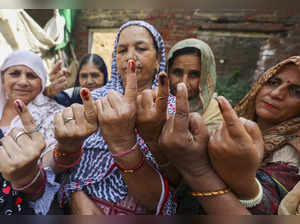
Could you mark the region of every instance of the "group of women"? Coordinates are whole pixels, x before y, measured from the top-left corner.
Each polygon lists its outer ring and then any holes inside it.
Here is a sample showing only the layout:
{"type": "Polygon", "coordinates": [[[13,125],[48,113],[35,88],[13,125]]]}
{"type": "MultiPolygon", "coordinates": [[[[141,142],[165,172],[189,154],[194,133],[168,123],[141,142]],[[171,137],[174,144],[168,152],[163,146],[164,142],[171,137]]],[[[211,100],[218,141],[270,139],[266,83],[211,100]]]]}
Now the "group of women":
{"type": "Polygon", "coordinates": [[[50,93],[44,89],[47,75],[40,57],[28,51],[17,51],[9,55],[1,67],[0,100],[0,126],[1,130],[0,151],[0,170],[1,174],[0,209],[1,214],[49,214],[54,206],[69,207],[68,214],[125,215],[153,214],[160,215],[193,214],[296,214],[300,212],[299,158],[300,154],[300,56],[291,57],[273,67],[260,77],[239,105],[234,110],[224,97],[214,98],[216,82],[216,68],[213,53],[208,45],[201,40],[191,39],[180,41],[165,56],[165,47],[162,37],[152,25],[142,21],[130,21],[123,25],[117,34],[114,47],[111,73],[109,81],[105,64],[100,56],[91,54],[84,57],[81,61],[74,89],[50,93]]]}

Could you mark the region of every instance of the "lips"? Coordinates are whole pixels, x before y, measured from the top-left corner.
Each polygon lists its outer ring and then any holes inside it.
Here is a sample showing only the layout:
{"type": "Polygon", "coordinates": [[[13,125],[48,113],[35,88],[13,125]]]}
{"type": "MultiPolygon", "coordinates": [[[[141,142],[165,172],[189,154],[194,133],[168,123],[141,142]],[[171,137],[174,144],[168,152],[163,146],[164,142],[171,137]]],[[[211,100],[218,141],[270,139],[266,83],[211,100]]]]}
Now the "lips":
{"type": "Polygon", "coordinates": [[[264,105],[268,108],[278,110],[280,110],[280,108],[276,106],[274,106],[274,105],[269,103],[265,101],[263,101],[264,105]]]}

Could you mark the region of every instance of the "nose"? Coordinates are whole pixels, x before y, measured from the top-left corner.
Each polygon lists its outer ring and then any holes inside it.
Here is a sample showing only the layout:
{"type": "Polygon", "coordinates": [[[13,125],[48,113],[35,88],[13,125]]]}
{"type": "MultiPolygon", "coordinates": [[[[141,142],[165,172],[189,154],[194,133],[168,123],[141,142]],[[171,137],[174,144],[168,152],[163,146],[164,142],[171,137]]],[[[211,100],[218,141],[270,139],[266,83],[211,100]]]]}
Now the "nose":
{"type": "Polygon", "coordinates": [[[284,85],[281,85],[271,91],[270,96],[277,99],[282,100],[287,96],[288,92],[288,87],[284,85]]]}
{"type": "Polygon", "coordinates": [[[135,48],[129,48],[127,54],[127,61],[132,59],[136,61],[137,59],[136,53],[134,49],[135,48]]]}
{"type": "Polygon", "coordinates": [[[89,75],[87,79],[87,84],[92,84],[94,81],[91,75],[89,75]]]}
{"type": "Polygon", "coordinates": [[[28,80],[26,76],[27,75],[23,73],[19,76],[18,83],[19,85],[23,86],[27,86],[28,84],[28,80]]]}
{"type": "Polygon", "coordinates": [[[187,88],[189,85],[188,74],[184,74],[182,80],[183,78],[182,82],[184,82],[187,88]]]}

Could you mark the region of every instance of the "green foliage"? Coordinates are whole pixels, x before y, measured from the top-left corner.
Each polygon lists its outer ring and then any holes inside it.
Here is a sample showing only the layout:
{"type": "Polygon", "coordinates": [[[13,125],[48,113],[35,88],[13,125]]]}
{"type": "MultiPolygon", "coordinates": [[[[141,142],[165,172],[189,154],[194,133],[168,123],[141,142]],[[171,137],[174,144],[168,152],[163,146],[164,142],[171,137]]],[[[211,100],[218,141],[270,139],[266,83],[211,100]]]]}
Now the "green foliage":
{"type": "Polygon", "coordinates": [[[246,80],[240,77],[240,70],[236,69],[234,73],[231,75],[226,76],[218,77],[217,82],[216,91],[219,96],[223,96],[227,98],[231,103],[234,106],[240,102],[240,101],[245,95],[249,90],[251,88],[252,80],[250,79],[246,80]]]}

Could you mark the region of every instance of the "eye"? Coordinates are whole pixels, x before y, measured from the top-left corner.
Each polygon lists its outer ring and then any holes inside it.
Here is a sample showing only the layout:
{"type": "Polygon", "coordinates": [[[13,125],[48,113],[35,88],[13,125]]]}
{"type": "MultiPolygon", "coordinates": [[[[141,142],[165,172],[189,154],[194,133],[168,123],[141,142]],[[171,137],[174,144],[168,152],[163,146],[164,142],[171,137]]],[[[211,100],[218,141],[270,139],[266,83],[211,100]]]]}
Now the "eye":
{"type": "Polygon", "coordinates": [[[35,74],[30,72],[28,73],[26,73],[26,77],[29,79],[35,79],[39,77],[35,74]]]}
{"type": "Polygon", "coordinates": [[[99,73],[91,73],[92,78],[98,78],[100,76],[99,73]]]}
{"type": "Polygon", "coordinates": [[[271,79],[267,81],[266,84],[267,86],[276,87],[280,86],[281,85],[281,81],[276,79],[271,79]]]}
{"type": "Polygon", "coordinates": [[[291,97],[299,98],[300,100],[300,88],[295,86],[290,86],[289,89],[289,93],[291,97]]]}
{"type": "Polygon", "coordinates": [[[9,72],[9,75],[12,77],[17,77],[22,73],[20,71],[16,70],[9,72]]]}
{"type": "Polygon", "coordinates": [[[189,78],[194,79],[198,79],[200,76],[200,71],[191,71],[193,72],[189,73],[189,78]]]}
{"type": "Polygon", "coordinates": [[[119,48],[117,51],[118,54],[122,54],[126,52],[126,48],[119,48]]]}
{"type": "Polygon", "coordinates": [[[88,74],[86,73],[81,73],[80,75],[81,79],[87,79],[88,78],[88,74]]]}
{"type": "Polygon", "coordinates": [[[183,75],[183,71],[180,69],[173,69],[172,72],[172,74],[178,77],[181,77],[183,75]]]}

